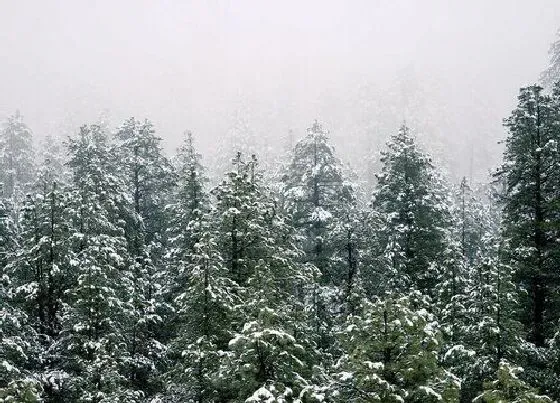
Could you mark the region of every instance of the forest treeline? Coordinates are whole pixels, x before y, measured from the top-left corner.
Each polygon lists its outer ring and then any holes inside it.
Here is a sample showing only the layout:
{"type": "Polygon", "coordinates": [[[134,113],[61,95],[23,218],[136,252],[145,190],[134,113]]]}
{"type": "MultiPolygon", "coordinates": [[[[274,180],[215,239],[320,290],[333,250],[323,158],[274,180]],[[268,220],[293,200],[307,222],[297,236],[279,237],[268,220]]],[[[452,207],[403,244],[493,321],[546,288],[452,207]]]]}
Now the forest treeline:
{"type": "Polygon", "coordinates": [[[0,402],[552,402],[560,399],[560,83],[549,92],[536,85],[521,89],[517,107],[504,122],[507,132],[503,162],[486,185],[450,182],[404,124],[382,149],[374,194],[364,192],[329,143],[327,130],[316,121],[275,166],[260,167],[258,157],[231,148],[223,177],[212,184],[189,132],[173,158],[167,158],[152,123],[130,118],[112,132],[102,124],[85,125],[64,143],[49,138],[40,152],[34,152],[32,133],[18,113],[7,119],[0,133],[0,402]]]}

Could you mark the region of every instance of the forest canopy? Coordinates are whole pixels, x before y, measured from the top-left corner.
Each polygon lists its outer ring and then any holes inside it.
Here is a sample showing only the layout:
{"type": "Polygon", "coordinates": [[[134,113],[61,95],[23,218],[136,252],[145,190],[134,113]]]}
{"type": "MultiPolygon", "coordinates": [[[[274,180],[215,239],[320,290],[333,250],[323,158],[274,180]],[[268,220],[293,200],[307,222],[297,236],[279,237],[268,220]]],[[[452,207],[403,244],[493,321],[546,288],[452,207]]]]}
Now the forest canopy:
{"type": "Polygon", "coordinates": [[[551,64],[542,75],[540,83],[520,88],[516,108],[505,118],[502,162],[485,181],[450,177],[444,164],[404,121],[371,156],[369,168],[356,173],[336,152],[327,123],[311,119],[308,130],[288,133],[283,148],[262,157],[254,133],[242,118],[209,164],[198,151],[197,134],[187,130],[173,156],[166,153],[156,126],[148,119],[128,118],[115,128],[102,121],[83,125],[68,138],[47,137],[40,145],[19,110],[6,119],[0,129],[0,402],[160,403],[183,402],[311,403],[328,402],[478,402],[542,403],[560,401],[560,42],[551,46],[551,64]]]}

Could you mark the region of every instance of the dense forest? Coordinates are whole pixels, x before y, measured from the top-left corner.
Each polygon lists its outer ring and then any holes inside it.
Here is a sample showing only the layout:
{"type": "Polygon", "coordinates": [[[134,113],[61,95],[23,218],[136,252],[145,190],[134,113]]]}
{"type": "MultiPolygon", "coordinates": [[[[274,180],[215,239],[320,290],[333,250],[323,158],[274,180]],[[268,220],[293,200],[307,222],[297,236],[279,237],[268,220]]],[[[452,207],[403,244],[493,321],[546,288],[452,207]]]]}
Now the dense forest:
{"type": "Polygon", "coordinates": [[[542,75],[544,89],[536,84],[519,90],[518,105],[506,119],[503,162],[484,185],[451,180],[405,124],[388,137],[386,147],[379,151],[376,177],[359,179],[337,156],[325,127],[316,120],[305,133],[293,133],[286,147],[273,162],[259,163],[259,155],[246,152],[252,140],[241,133],[223,149],[213,167],[205,167],[192,133],[186,131],[182,146],[169,159],[151,121],[130,118],[114,130],[103,123],[85,125],[69,139],[49,138],[38,148],[19,111],[6,120],[0,133],[0,402],[517,402],[536,403],[560,401],[560,83],[553,84],[560,74],[560,41],[553,45],[551,67],[542,75]],[[371,191],[362,183],[375,183],[371,191]]]}

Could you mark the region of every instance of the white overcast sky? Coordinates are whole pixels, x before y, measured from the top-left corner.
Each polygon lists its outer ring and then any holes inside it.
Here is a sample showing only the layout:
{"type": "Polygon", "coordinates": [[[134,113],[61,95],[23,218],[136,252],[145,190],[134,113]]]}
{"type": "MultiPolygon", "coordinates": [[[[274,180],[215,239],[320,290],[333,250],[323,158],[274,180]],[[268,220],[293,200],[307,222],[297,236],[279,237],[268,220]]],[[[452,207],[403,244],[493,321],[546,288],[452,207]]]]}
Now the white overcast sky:
{"type": "Polygon", "coordinates": [[[457,99],[469,94],[470,103],[480,100],[493,105],[492,128],[499,127],[501,118],[513,107],[519,86],[534,83],[548,62],[547,50],[560,24],[560,0],[400,0],[292,1],[240,0],[234,1],[96,0],[0,0],[0,119],[18,108],[38,137],[94,121],[107,109],[114,124],[128,116],[152,119],[169,148],[174,147],[184,129],[193,129],[205,149],[210,149],[227,128],[241,103],[254,116],[255,130],[303,130],[315,117],[331,123],[335,129],[346,127],[337,121],[343,108],[345,121],[352,120],[355,106],[346,95],[366,83],[381,84],[392,79],[401,69],[412,68],[419,79],[435,80],[450,88],[457,99]]]}

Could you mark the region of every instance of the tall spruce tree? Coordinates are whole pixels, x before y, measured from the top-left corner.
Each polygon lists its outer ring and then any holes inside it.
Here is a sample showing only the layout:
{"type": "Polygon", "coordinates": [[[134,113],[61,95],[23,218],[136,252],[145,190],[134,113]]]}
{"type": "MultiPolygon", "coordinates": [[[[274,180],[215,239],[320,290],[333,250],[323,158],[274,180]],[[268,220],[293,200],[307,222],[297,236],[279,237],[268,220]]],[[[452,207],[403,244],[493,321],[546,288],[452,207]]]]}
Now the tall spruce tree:
{"type": "Polygon", "coordinates": [[[378,183],[374,196],[372,207],[382,225],[376,232],[378,250],[370,253],[381,257],[378,267],[380,280],[388,285],[389,291],[403,291],[413,287],[428,295],[432,295],[441,276],[443,251],[447,250],[446,236],[449,225],[449,211],[442,194],[433,187],[432,181],[436,181],[431,159],[419,149],[406,126],[402,126],[397,134],[392,136],[388,144],[388,150],[382,153],[383,170],[378,176],[378,183]]]}
{"type": "Polygon", "coordinates": [[[343,268],[339,263],[337,254],[345,252],[339,246],[333,229],[347,220],[347,213],[352,209],[355,199],[352,184],[345,178],[343,166],[336,156],[333,148],[328,141],[328,133],[316,120],[312,127],[308,129],[306,136],[299,141],[295,146],[291,163],[287,168],[283,179],[285,204],[286,211],[293,217],[293,224],[298,231],[302,240],[302,247],[305,252],[305,261],[314,264],[321,272],[323,284],[341,284],[347,277],[348,268],[343,268]]]}
{"type": "Polygon", "coordinates": [[[176,314],[180,317],[178,331],[170,346],[171,354],[174,364],[168,375],[170,381],[165,395],[171,401],[215,402],[231,394],[220,373],[220,367],[224,356],[228,354],[227,344],[233,333],[232,325],[234,321],[235,307],[240,303],[239,288],[229,276],[229,272],[219,253],[210,224],[206,219],[200,222],[200,230],[197,241],[192,247],[190,255],[183,268],[182,278],[185,283],[181,293],[175,298],[176,314]]]}
{"type": "Polygon", "coordinates": [[[275,201],[262,181],[255,156],[250,162],[240,165],[239,155],[235,162],[236,172],[229,176],[238,189],[244,189],[244,194],[238,194],[238,210],[244,213],[236,216],[250,232],[249,244],[244,243],[243,266],[247,277],[240,278],[240,284],[243,288],[243,297],[237,311],[240,322],[234,337],[229,342],[230,354],[223,365],[223,376],[227,379],[230,390],[234,392],[236,400],[257,399],[263,394],[281,399],[293,399],[303,392],[309,384],[312,372],[311,359],[314,355],[313,338],[306,327],[305,299],[303,294],[313,280],[310,272],[300,263],[301,253],[295,242],[294,232],[286,218],[280,214],[275,201]]]}
{"type": "Polygon", "coordinates": [[[216,238],[226,265],[229,269],[231,278],[242,286],[246,284],[260,258],[258,247],[258,238],[261,234],[255,230],[259,220],[264,220],[266,211],[259,211],[258,194],[256,187],[255,178],[257,166],[256,156],[252,155],[249,161],[245,161],[241,153],[237,153],[236,157],[232,161],[232,169],[220,185],[215,188],[212,192],[216,200],[216,204],[213,214],[213,220],[220,235],[216,238]]]}
{"type": "Polygon", "coordinates": [[[221,386],[217,374],[221,358],[231,334],[231,322],[235,303],[239,303],[239,298],[236,294],[237,284],[229,278],[229,272],[224,264],[216,244],[215,235],[211,228],[209,198],[205,188],[206,182],[205,170],[201,163],[201,156],[195,149],[192,133],[187,132],[174,160],[177,174],[177,186],[172,203],[167,207],[170,217],[168,261],[169,261],[168,294],[172,301],[175,311],[173,327],[174,338],[170,345],[170,359],[175,361],[168,375],[171,381],[166,395],[176,400],[180,398],[195,401],[211,401],[219,396],[221,386]]]}
{"type": "Polygon", "coordinates": [[[134,210],[141,220],[134,223],[134,228],[130,228],[130,244],[131,254],[136,257],[149,252],[149,258],[155,261],[160,257],[166,231],[166,219],[164,211],[168,189],[173,182],[174,178],[171,165],[163,153],[161,145],[161,138],[157,137],[152,123],[148,120],[141,122],[131,117],[119,127],[115,136],[116,143],[115,150],[116,165],[120,176],[124,179],[127,192],[131,198],[134,210]]]}
{"type": "Polygon", "coordinates": [[[527,331],[528,339],[538,347],[544,347],[547,339],[553,336],[552,326],[558,319],[558,311],[554,308],[559,301],[553,290],[559,285],[560,275],[556,269],[559,263],[557,248],[556,229],[559,224],[555,209],[557,201],[557,185],[554,180],[558,166],[557,145],[560,140],[560,132],[559,128],[560,116],[558,106],[549,95],[544,95],[540,86],[531,86],[520,90],[518,106],[504,122],[509,134],[505,143],[504,163],[499,173],[507,183],[507,190],[504,199],[504,236],[511,248],[509,258],[516,273],[516,282],[523,292],[525,309],[522,321],[527,331]]]}
{"type": "Polygon", "coordinates": [[[458,234],[460,245],[460,249],[464,264],[470,267],[477,262],[477,257],[480,257],[479,249],[482,243],[482,238],[487,230],[489,225],[496,225],[497,223],[487,222],[492,217],[485,217],[485,207],[465,177],[464,176],[457,190],[456,188],[456,201],[455,222],[458,234]]]}
{"type": "Polygon", "coordinates": [[[467,285],[466,293],[467,297],[466,305],[467,319],[463,324],[461,343],[446,352],[445,361],[454,361],[454,370],[463,377],[462,397],[465,401],[469,401],[482,392],[483,382],[493,377],[498,370],[502,360],[518,360],[522,348],[521,327],[517,319],[516,310],[518,303],[516,288],[512,280],[511,268],[503,263],[503,246],[496,233],[486,231],[483,237],[478,262],[469,268],[470,281],[467,285]]]}
{"type": "Polygon", "coordinates": [[[509,134],[505,142],[504,163],[497,174],[507,185],[503,200],[503,212],[504,262],[512,267],[521,305],[520,319],[523,325],[523,334],[528,342],[524,344],[522,354],[516,362],[524,367],[523,376],[528,383],[538,388],[540,393],[549,394],[555,399],[560,398],[557,376],[550,366],[552,350],[548,347],[559,318],[558,311],[560,300],[557,292],[560,282],[557,268],[560,263],[560,255],[558,247],[558,230],[560,223],[557,211],[558,203],[558,168],[560,161],[557,147],[560,141],[560,91],[556,85],[551,95],[546,95],[541,87],[534,85],[520,90],[518,106],[504,122],[509,134]]]}
{"type": "Polygon", "coordinates": [[[58,179],[54,168],[47,159],[41,167],[38,176],[29,193],[23,206],[20,223],[20,247],[9,265],[13,281],[13,298],[25,312],[34,332],[39,336],[41,344],[33,359],[28,359],[28,364],[33,366],[35,372],[43,377],[45,397],[50,397],[52,391],[58,387],[53,380],[51,370],[58,365],[50,347],[57,341],[61,326],[62,305],[67,301],[66,294],[73,283],[70,267],[70,259],[72,255],[69,251],[71,247],[67,241],[70,236],[70,226],[66,211],[67,196],[58,179]]]}
{"type": "Polygon", "coordinates": [[[14,223],[9,208],[2,195],[2,186],[0,183],[0,401],[40,402],[40,385],[39,378],[33,372],[33,366],[29,364],[38,353],[38,338],[26,314],[14,298],[13,270],[9,270],[8,264],[14,257],[18,248],[18,242],[14,223]]]}
{"type": "Polygon", "coordinates": [[[4,187],[3,183],[0,183],[0,268],[1,270],[0,275],[7,275],[6,269],[11,258],[16,252],[18,244],[16,229],[16,224],[14,223],[9,204],[6,199],[4,193],[4,187]]]}
{"type": "Polygon", "coordinates": [[[394,296],[364,302],[363,312],[359,315],[348,316],[346,329],[340,334],[343,353],[333,370],[331,389],[331,396],[334,401],[347,402],[458,402],[460,381],[439,366],[438,358],[441,340],[441,334],[436,318],[429,312],[431,303],[428,298],[415,291],[406,296],[394,296]]]}
{"type": "Polygon", "coordinates": [[[75,282],[69,293],[69,300],[62,318],[62,327],[59,353],[63,359],[63,368],[69,375],[61,390],[61,401],[91,402],[136,401],[143,395],[129,387],[129,374],[134,368],[134,358],[130,352],[127,335],[134,316],[133,298],[136,291],[129,267],[123,214],[129,207],[122,185],[112,171],[108,138],[98,125],[82,126],[79,136],[69,141],[70,163],[73,173],[69,206],[72,226],[70,265],[75,273],[75,282]]]}
{"type": "Polygon", "coordinates": [[[115,135],[116,141],[114,156],[116,160],[117,171],[124,185],[123,189],[131,201],[134,214],[127,227],[128,251],[133,263],[132,271],[135,289],[133,297],[134,313],[128,337],[131,357],[130,383],[149,394],[153,393],[159,388],[157,371],[162,370],[165,347],[161,342],[164,336],[163,317],[169,315],[170,309],[163,299],[164,293],[162,285],[165,274],[162,265],[167,232],[167,220],[165,208],[169,191],[174,178],[170,163],[164,155],[161,146],[161,139],[155,135],[155,131],[151,122],[146,119],[143,123],[131,117],[124,122],[115,135]]]}
{"type": "Polygon", "coordinates": [[[453,220],[456,220],[457,208],[454,201],[452,188],[444,177],[441,171],[434,169],[431,176],[431,188],[432,198],[435,203],[434,207],[440,214],[439,231],[443,234],[440,256],[433,264],[438,272],[437,283],[434,289],[434,302],[438,310],[438,315],[444,338],[444,348],[450,348],[461,339],[461,328],[466,318],[465,304],[467,300],[465,291],[468,280],[468,265],[463,254],[462,232],[458,233],[457,229],[453,226],[453,220]]]}
{"type": "Polygon", "coordinates": [[[355,274],[357,270],[358,252],[356,235],[358,231],[356,218],[357,214],[354,186],[346,178],[343,165],[336,156],[333,148],[328,142],[328,133],[316,120],[305,136],[296,143],[291,161],[285,170],[283,178],[283,209],[292,220],[300,246],[304,253],[302,262],[312,265],[316,268],[309,302],[314,324],[313,327],[318,347],[325,352],[332,347],[334,340],[332,331],[336,317],[341,309],[341,301],[347,296],[355,274]]]}
{"type": "Polygon", "coordinates": [[[14,115],[10,116],[4,124],[0,133],[0,182],[4,183],[4,193],[7,198],[12,197],[17,190],[24,194],[26,186],[32,181],[34,171],[33,139],[32,133],[28,126],[23,122],[23,118],[18,110],[14,115]]]}
{"type": "Polygon", "coordinates": [[[203,216],[209,212],[210,204],[206,188],[208,180],[201,161],[202,157],[196,150],[192,133],[188,131],[183,140],[183,144],[178,148],[174,163],[177,174],[177,187],[172,202],[167,207],[170,224],[168,231],[169,246],[167,256],[169,263],[169,292],[173,295],[179,294],[185,291],[185,285],[188,280],[188,266],[195,251],[195,246],[202,234],[202,226],[203,216]]]}

